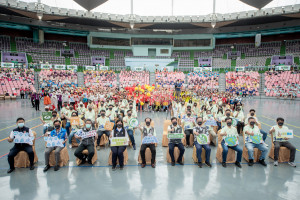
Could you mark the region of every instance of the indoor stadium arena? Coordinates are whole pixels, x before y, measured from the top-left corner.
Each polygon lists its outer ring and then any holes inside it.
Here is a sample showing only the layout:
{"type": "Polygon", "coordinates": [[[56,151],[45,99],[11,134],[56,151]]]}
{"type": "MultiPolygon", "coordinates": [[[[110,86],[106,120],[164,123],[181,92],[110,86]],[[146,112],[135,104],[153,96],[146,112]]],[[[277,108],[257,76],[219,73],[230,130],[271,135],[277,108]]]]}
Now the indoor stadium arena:
{"type": "Polygon", "coordinates": [[[300,0],[67,0],[0,0],[0,194],[1,200],[41,200],[94,199],[125,200],[185,200],[214,199],[235,200],[270,199],[299,200],[300,193],[300,0]]]}

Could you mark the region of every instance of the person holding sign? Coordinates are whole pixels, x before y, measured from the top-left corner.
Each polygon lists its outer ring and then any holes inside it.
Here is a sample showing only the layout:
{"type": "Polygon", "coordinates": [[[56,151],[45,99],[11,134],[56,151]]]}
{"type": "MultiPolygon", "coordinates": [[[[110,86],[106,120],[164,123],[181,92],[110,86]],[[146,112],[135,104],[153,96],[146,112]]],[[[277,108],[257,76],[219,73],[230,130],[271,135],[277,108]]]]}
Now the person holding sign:
{"type": "Polygon", "coordinates": [[[83,103],[81,101],[79,104],[79,107],[77,108],[78,114],[84,116],[86,111],[86,110],[83,103]]]}
{"type": "Polygon", "coordinates": [[[75,138],[78,139],[82,139],[80,144],[76,150],[74,154],[74,155],[82,161],[81,164],[85,164],[87,158],[89,164],[92,164],[92,159],[95,153],[94,149],[95,141],[96,139],[97,141],[98,136],[95,130],[92,129],[92,120],[88,119],[87,119],[85,123],[85,127],[82,129],[81,129],[75,133],[75,138]],[[88,151],[88,155],[87,157],[82,153],[86,148],[88,151]]]}
{"type": "MultiPolygon", "coordinates": [[[[73,111],[70,119],[71,127],[71,132],[68,139],[69,141],[69,148],[72,148],[72,140],[75,134],[79,130],[84,127],[84,121],[78,117],[78,115],[76,111],[73,111]]],[[[80,140],[78,139],[75,140],[77,141],[75,142],[80,143],[80,140]]]]}
{"type": "Polygon", "coordinates": [[[109,118],[105,116],[105,110],[101,110],[100,113],[100,117],[98,117],[96,121],[97,121],[97,132],[98,136],[97,143],[97,149],[99,152],[100,148],[100,141],[103,134],[107,135],[108,138],[110,136],[110,132],[104,128],[106,123],[106,122],[110,122],[110,119],[109,118]]]}
{"type": "Polygon", "coordinates": [[[223,138],[221,144],[223,149],[222,156],[223,161],[222,162],[222,166],[225,167],[226,167],[226,163],[228,151],[228,148],[230,148],[237,152],[237,161],[236,159],[235,165],[240,168],[242,167],[240,163],[242,158],[242,149],[239,147],[238,142],[238,135],[237,130],[236,128],[232,126],[232,119],[230,118],[226,118],[225,123],[226,121],[226,126],[220,130],[220,135],[224,137],[223,138]]]}
{"type": "Polygon", "coordinates": [[[133,149],[136,150],[136,146],[134,137],[133,132],[133,131],[135,127],[132,127],[129,122],[130,122],[131,119],[134,119],[134,117],[132,117],[132,110],[128,110],[127,112],[127,116],[124,117],[123,120],[125,128],[127,132],[132,143],[133,149]]]}
{"type": "Polygon", "coordinates": [[[274,152],[274,166],[278,166],[278,159],[279,151],[281,146],[288,148],[290,151],[290,158],[288,164],[292,166],[292,167],[296,167],[296,164],[294,163],[296,151],[296,149],[288,140],[288,139],[293,137],[293,133],[291,129],[290,131],[287,126],[284,126],[284,119],[280,117],[275,121],[277,121],[277,125],[273,126],[270,130],[269,132],[270,134],[272,133],[273,134],[274,152]]]}
{"type": "Polygon", "coordinates": [[[53,122],[55,119],[53,117],[51,112],[49,112],[49,108],[47,105],[45,108],[45,112],[42,113],[42,117],[40,117],[40,119],[44,126],[43,127],[43,134],[45,134],[46,133],[48,128],[51,126],[53,126],[53,122]]]}
{"type": "Polygon", "coordinates": [[[183,156],[185,151],[184,146],[182,143],[182,138],[184,137],[184,135],[182,127],[178,125],[178,122],[176,117],[172,117],[171,119],[172,125],[171,124],[168,128],[168,132],[169,144],[168,143],[169,149],[169,153],[172,161],[171,165],[174,166],[175,166],[174,148],[177,147],[179,148],[180,154],[177,161],[180,165],[184,165],[184,163],[182,161],[183,156]],[[180,135],[183,136],[183,137],[179,138],[172,138],[172,140],[169,136],[173,135],[172,134],[180,135]]]}
{"type": "MultiPolygon", "coordinates": [[[[106,117],[108,117],[111,123],[112,121],[114,123],[116,117],[116,113],[113,109],[113,105],[111,103],[108,107],[108,110],[106,112],[106,117]]],[[[100,113],[101,115],[101,110],[100,113]]]]}
{"type": "Polygon", "coordinates": [[[238,106],[237,105],[236,110],[233,114],[234,118],[238,119],[237,128],[238,133],[240,134],[244,127],[244,114],[240,106],[238,106]]]}
{"type": "Polygon", "coordinates": [[[48,136],[49,135],[46,133],[45,137],[56,137],[60,140],[63,140],[62,144],[64,145],[62,146],[56,146],[56,145],[49,147],[47,145],[45,152],[45,163],[46,165],[43,171],[45,172],[49,170],[50,169],[49,160],[50,154],[54,149],[55,151],[55,158],[56,164],[54,168],[54,171],[58,171],[60,167],[59,165],[60,157],[60,152],[64,147],[67,140],[67,133],[65,129],[63,128],[61,128],[61,121],[57,120],[56,119],[53,123],[55,129],[51,131],[50,135],[48,136]]]}
{"type": "Polygon", "coordinates": [[[10,151],[8,155],[8,161],[10,168],[7,172],[7,173],[11,173],[15,170],[14,163],[14,157],[21,151],[25,151],[28,155],[30,162],[30,170],[34,170],[34,155],[33,148],[32,148],[34,136],[31,130],[27,127],[24,126],[25,122],[24,118],[19,117],[16,122],[18,127],[14,129],[13,130],[10,134],[8,141],[10,143],[14,141],[15,141],[15,145],[14,146],[10,151]],[[24,139],[24,138],[28,138],[32,142],[27,143],[24,139]],[[15,140],[19,138],[23,138],[24,143],[21,140],[17,142],[18,141],[15,140]]]}
{"type": "Polygon", "coordinates": [[[193,128],[195,125],[195,120],[193,116],[191,115],[191,111],[187,111],[187,115],[182,118],[182,127],[184,128],[184,132],[186,136],[186,147],[187,149],[190,145],[190,135],[193,134],[193,128]]]}
{"type": "MultiPolygon", "coordinates": [[[[124,166],[124,159],[123,152],[125,151],[126,147],[128,144],[128,142],[126,144],[118,145],[113,146],[113,142],[111,142],[112,160],[112,170],[116,170],[117,160],[118,158],[119,160],[120,170],[123,170],[124,166]]],[[[127,140],[128,141],[128,136],[127,132],[124,127],[123,124],[122,120],[118,119],[116,122],[116,125],[112,132],[111,131],[110,138],[111,140],[119,138],[126,138],[127,140]]]]}
{"type": "Polygon", "coordinates": [[[259,129],[257,125],[256,127],[256,122],[254,118],[253,117],[249,117],[248,120],[248,125],[245,126],[244,131],[246,135],[245,141],[245,145],[248,150],[249,160],[248,166],[253,166],[253,161],[254,157],[253,156],[254,148],[258,148],[262,152],[260,157],[259,159],[259,163],[264,166],[268,166],[267,165],[264,160],[265,160],[266,157],[268,152],[268,149],[265,144],[263,140],[263,133],[262,135],[259,129]]]}
{"type": "MultiPolygon", "coordinates": [[[[149,148],[151,152],[152,156],[151,160],[151,164],[152,168],[155,168],[155,163],[156,151],[155,144],[154,142],[148,143],[144,143],[145,141],[143,140],[140,151],[141,159],[142,159],[142,163],[141,167],[144,168],[146,165],[146,161],[145,154],[146,148],[149,148]]],[[[139,128],[141,133],[143,137],[144,140],[145,138],[146,137],[156,137],[156,132],[154,128],[154,127],[151,126],[151,123],[152,119],[150,118],[146,118],[145,121],[146,126],[142,127],[140,126],[139,128]]]]}
{"type": "Polygon", "coordinates": [[[210,143],[211,144],[215,146],[217,144],[213,144],[216,142],[214,142],[217,135],[214,130],[214,126],[217,126],[217,124],[214,118],[212,112],[211,114],[211,110],[206,110],[206,114],[203,118],[204,124],[205,122],[206,127],[208,127],[208,133],[212,135],[213,139],[210,143]]]}
{"type": "Polygon", "coordinates": [[[71,117],[71,112],[68,106],[67,102],[64,102],[64,106],[61,110],[60,112],[61,120],[65,120],[66,122],[65,128],[67,132],[67,135],[71,134],[70,133],[70,122],[69,118],[71,117]]]}
{"type": "Polygon", "coordinates": [[[193,134],[195,135],[194,140],[194,144],[196,148],[197,155],[198,161],[198,167],[201,168],[202,168],[202,157],[201,159],[202,148],[206,149],[205,150],[205,160],[206,158],[205,164],[209,167],[211,167],[210,161],[210,157],[211,149],[209,145],[210,141],[209,140],[209,133],[207,127],[204,125],[202,117],[198,117],[196,120],[197,124],[196,127],[193,128],[193,134]]]}

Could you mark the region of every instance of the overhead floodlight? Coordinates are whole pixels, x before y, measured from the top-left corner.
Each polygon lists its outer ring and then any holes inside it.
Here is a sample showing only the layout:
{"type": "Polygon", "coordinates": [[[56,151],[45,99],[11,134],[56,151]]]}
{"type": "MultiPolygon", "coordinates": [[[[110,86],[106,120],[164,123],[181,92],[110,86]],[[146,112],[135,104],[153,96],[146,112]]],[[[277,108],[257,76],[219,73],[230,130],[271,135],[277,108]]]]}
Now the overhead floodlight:
{"type": "Polygon", "coordinates": [[[212,21],[211,24],[212,28],[215,28],[216,24],[216,21],[212,21]]]}
{"type": "Polygon", "coordinates": [[[42,20],[43,16],[43,13],[39,13],[38,11],[37,16],[39,20],[42,20]]]}
{"type": "Polygon", "coordinates": [[[130,21],[130,28],[133,29],[134,27],[134,21],[130,21]]]}

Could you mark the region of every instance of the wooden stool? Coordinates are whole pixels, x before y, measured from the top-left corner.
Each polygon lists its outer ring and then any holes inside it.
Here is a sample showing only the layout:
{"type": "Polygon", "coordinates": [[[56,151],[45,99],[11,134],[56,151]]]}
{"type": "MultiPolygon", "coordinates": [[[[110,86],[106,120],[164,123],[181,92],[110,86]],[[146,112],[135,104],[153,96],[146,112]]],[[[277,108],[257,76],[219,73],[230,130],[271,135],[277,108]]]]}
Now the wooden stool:
{"type": "MultiPolygon", "coordinates": [[[[94,154],[92,158],[92,164],[94,164],[97,160],[97,154],[96,145],[94,145],[94,154]]],[[[81,161],[80,159],[76,157],[76,164],[79,165],[82,163],[82,159],[81,161]]],[[[89,153],[87,149],[85,149],[81,152],[85,155],[89,155],[87,154],[89,153]]]]}
{"type": "MultiPolygon", "coordinates": [[[[220,134],[220,129],[217,135],[218,135],[218,144],[216,156],[217,160],[221,163],[222,163],[222,155],[223,149],[221,144],[222,140],[222,136],[220,134]]],[[[229,148],[228,147],[228,152],[227,156],[226,163],[235,163],[236,161],[235,151],[233,149],[229,148]]]]}
{"type": "MultiPolygon", "coordinates": [[[[127,147],[123,153],[124,159],[124,165],[126,165],[128,161],[128,156],[127,147]]],[[[112,165],[112,151],[110,151],[108,162],[109,165],[112,165]]],[[[119,164],[119,160],[117,157],[117,166],[119,164]]]]}
{"type": "MultiPolygon", "coordinates": [[[[197,152],[196,153],[196,148],[194,145],[193,150],[193,156],[192,157],[194,162],[197,163],[198,163],[197,152]]],[[[206,158],[205,157],[206,150],[203,148],[202,149],[201,155],[202,163],[205,163],[206,158]]]]}
{"type": "MultiPolygon", "coordinates": [[[[14,166],[17,168],[22,168],[29,167],[30,165],[29,157],[27,153],[24,151],[20,151],[14,158],[14,166]]],[[[35,148],[35,141],[34,139],[32,147],[34,154],[34,163],[38,162],[38,159],[35,148]]],[[[37,132],[33,131],[32,132],[34,136],[35,139],[36,137],[36,133],[37,132]]]]}
{"type": "Polygon", "coordinates": [[[100,146],[105,146],[109,141],[109,140],[106,134],[103,134],[100,140],[100,146]]]}
{"type": "Polygon", "coordinates": [[[169,125],[170,127],[171,123],[172,125],[171,120],[165,120],[164,123],[163,127],[163,131],[162,146],[164,147],[168,147],[168,140],[167,136],[168,132],[167,130],[169,125]]]}
{"type": "MultiPolygon", "coordinates": [[[[146,148],[145,154],[146,164],[149,164],[150,166],[151,162],[152,154],[150,148],[146,148]]],[[[139,150],[138,163],[141,164],[142,164],[142,161],[140,152],[139,150]]]]}
{"type": "MultiPolygon", "coordinates": [[[[177,162],[180,152],[179,148],[177,147],[175,147],[174,150],[174,156],[175,162],[177,162]]],[[[167,162],[170,163],[172,162],[169,152],[169,148],[167,148],[167,162]]],[[[182,162],[184,162],[184,155],[182,158],[182,162]]]]}
{"type": "Polygon", "coordinates": [[[5,100],[10,100],[12,98],[9,96],[5,96],[5,100]]]}
{"type": "MultiPolygon", "coordinates": [[[[280,147],[278,158],[278,162],[289,162],[290,154],[290,150],[288,148],[284,147],[280,147]]],[[[269,157],[274,160],[274,151],[275,149],[273,141],[273,133],[271,133],[272,143],[272,145],[269,153],[269,157]]]]}
{"type": "MultiPolygon", "coordinates": [[[[69,160],[69,156],[68,152],[67,147],[64,147],[60,152],[60,158],[59,165],[60,167],[65,166],[66,166],[69,160]]],[[[53,150],[50,154],[49,160],[49,164],[50,166],[54,166],[56,165],[55,156],[55,150],[53,150]]]]}

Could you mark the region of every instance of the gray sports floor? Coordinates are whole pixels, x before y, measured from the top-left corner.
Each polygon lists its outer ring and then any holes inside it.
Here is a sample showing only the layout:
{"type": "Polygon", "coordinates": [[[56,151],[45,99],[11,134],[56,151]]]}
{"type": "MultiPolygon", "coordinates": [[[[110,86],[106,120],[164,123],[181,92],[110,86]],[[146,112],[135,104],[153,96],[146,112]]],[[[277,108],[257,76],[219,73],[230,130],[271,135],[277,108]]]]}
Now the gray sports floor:
{"type": "MultiPolygon", "coordinates": [[[[39,160],[34,171],[27,169],[16,169],[10,176],[6,172],[8,168],[7,153],[13,145],[2,139],[6,138],[15,126],[16,117],[23,116],[26,120],[26,125],[33,128],[41,137],[42,133],[42,126],[36,127],[41,124],[39,119],[41,112],[36,112],[31,106],[29,100],[20,100],[14,101],[0,102],[0,199],[52,199],[117,199],[130,200],[141,199],[167,199],[171,200],[178,199],[284,199],[300,199],[300,101],[245,99],[245,115],[250,108],[256,109],[258,118],[264,130],[268,131],[271,125],[275,125],[275,118],[280,116],[285,118],[287,126],[294,130],[295,136],[291,141],[297,148],[296,158],[297,168],[292,168],[286,162],[274,168],[272,159],[267,159],[268,166],[266,167],[256,164],[252,167],[248,167],[247,163],[243,160],[241,169],[236,168],[233,164],[229,164],[225,169],[216,160],[216,147],[212,147],[211,159],[214,166],[210,169],[205,166],[201,169],[194,164],[192,158],[192,148],[185,149],[185,165],[173,167],[166,162],[166,149],[159,144],[157,148],[157,166],[154,170],[149,166],[143,169],[138,166],[137,161],[140,143],[140,134],[137,130],[136,138],[138,150],[128,149],[129,157],[128,164],[123,171],[113,171],[107,164],[110,148],[101,148],[96,164],[92,167],[88,165],[76,166],[74,154],[75,149],[69,149],[70,160],[69,165],[56,172],[51,168],[47,173],[43,173],[44,163],[44,142],[41,138],[36,141],[36,149],[39,160]]],[[[166,118],[166,113],[138,113],[139,120],[143,120],[146,116],[150,116],[155,121],[159,142],[162,138],[163,122],[166,118]]],[[[271,146],[270,136],[266,141],[271,146]]]]}

